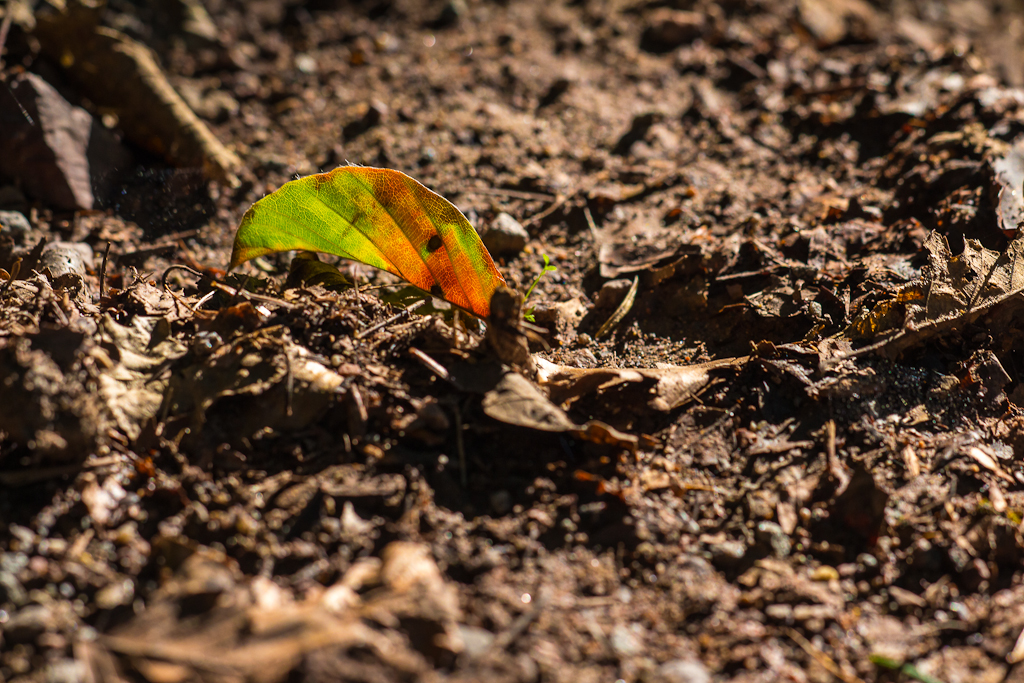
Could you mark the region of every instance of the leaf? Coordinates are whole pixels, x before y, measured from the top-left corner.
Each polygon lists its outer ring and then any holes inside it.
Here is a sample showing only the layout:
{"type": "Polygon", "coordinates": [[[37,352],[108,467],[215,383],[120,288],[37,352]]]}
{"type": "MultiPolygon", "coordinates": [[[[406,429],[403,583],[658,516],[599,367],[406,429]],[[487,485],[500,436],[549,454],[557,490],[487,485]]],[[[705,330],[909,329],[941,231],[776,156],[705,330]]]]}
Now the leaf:
{"type": "Polygon", "coordinates": [[[489,316],[491,294],[505,283],[471,224],[453,204],[405,174],[395,170],[350,166],[288,182],[276,191],[255,203],[244,215],[236,233],[229,270],[259,255],[288,250],[307,250],[334,254],[390,272],[423,290],[482,318],[489,316]]]}
{"type": "Polygon", "coordinates": [[[286,283],[285,288],[320,285],[331,291],[339,291],[353,287],[354,283],[331,264],[321,262],[314,252],[302,251],[293,258],[289,268],[289,273],[286,283]]]}

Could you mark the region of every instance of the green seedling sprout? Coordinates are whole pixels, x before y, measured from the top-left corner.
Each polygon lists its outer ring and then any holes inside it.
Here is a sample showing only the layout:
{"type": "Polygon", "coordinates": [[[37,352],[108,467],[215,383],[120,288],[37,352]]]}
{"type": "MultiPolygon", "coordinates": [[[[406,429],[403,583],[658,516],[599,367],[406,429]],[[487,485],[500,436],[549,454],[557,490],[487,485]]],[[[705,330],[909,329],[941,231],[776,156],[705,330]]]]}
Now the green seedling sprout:
{"type": "MultiPolygon", "coordinates": [[[[557,267],[551,264],[548,256],[544,253],[543,258],[544,264],[541,270],[528,289],[524,298],[524,302],[529,300],[530,296],[541,279],[547,273],[557,271],[557,267]]],[[[525,311],[523,318],[528,322],[535,323],[534,311],[535,307],[531,307],[525,311]]]]}

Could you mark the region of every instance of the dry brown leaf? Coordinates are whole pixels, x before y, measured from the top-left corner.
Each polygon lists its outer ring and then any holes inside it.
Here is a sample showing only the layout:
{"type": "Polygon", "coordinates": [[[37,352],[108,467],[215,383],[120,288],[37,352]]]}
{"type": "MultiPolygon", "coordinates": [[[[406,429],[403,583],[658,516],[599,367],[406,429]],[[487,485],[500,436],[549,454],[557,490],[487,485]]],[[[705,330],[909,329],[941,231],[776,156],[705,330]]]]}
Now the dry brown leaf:
{"type": "Polygon", "coordinates": [[[548,389],[553,401],[562,405],[570,404],[586,394],[603,392],[619,384],[651,381],[654,385],[647,406],[658,411],[665,412],[675,409],[689,400],[708,384],[711,370],[742,365],[747,358],[722,359],[694,365],[649,369],[603,368],[573,368],[537,358],[539,382],[548,389]]]}

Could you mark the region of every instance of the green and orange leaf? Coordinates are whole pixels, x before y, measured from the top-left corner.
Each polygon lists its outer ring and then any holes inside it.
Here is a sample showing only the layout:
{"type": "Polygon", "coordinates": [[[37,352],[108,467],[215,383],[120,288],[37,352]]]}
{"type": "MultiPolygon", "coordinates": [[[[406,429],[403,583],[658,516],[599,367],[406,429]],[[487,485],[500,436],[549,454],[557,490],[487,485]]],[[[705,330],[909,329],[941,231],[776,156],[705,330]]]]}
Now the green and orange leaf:
{"type": "Polygon", "coordinates": [[[291,181],[254,204],[243,217],[235,236],[229,270],[259,255],[290,250],[306,250],[333,254],[391,272],[418,288],[485,319],[489,314],[491,294],[505,282],[473,227],[457,207],[404,173],[395,170],[363,167],[341,167],[329,172],[291,181]]]}

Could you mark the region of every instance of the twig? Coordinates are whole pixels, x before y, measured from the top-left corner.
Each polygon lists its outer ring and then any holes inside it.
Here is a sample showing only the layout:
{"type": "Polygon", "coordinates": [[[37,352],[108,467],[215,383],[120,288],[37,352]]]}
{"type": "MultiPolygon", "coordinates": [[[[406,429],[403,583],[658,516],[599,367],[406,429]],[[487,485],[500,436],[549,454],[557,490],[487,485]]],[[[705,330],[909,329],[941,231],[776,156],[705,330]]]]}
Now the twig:
{"type": "Polygon", "coordinates": [[[161,278],[161,287],[167,289],[167,278],[170,272],[174,270],[184,270],[198,277],[203,277],[203,273],[189,266],[182,264],[173,264],[165,270],[161,278]]]}
{"type": "Polygon", "coordinates": [[[547,200],[556,199],[555,195],[499,188],[474,188],[461,190],[462,194],[473,195],[485,195],[504,196],[521,199],[546,201],[547,200]]]}
{"type": "Polygon", "coordinates": [[[286,371],[286,417],[290,418],[293,417],[294,376],[290,354],[288,352],[287,348],[283,348],[283,354],[285,359],[286,371]]]}
{"type": "Polygon", "coordinates": [[[612,315],[600,328],[595,335],[595,339],[600,339],[611,333],[614,329],[625,317],[629,312],[634,304],[638,288],[639,280],[638,276],[635,276],[632,284],[623,301],[612,315]]]}
{"type": "Polygon", "coordinates": [[[226,293],[232,295],[233,299],[230,305],[234,305],[235,299],[244,298],[263,303],[272,304],[290,310],[295,310],[302,307],[277,298],[248,291],[243,288],[235,288],[215,281],[211,281],[211,287],[218,290],[226,293]]]}
{"type": "Polygon", "coordinates": [[[13,3],[8,3],[5,16],[2,23],[0,26],[0,69],[2,69],[4,65],[3,58],[3,52],[5,45],[13,19],[13,3]]]}
{"type": "Polygon", "coordinates": [[[385,320],[370,327],[353,334],[355,339],[361,339],[393,323],[403,319],[412,313],[411,312],[426,304],[426,299],[422,299],[413,303],[395,315],[385,320]]]}
{"type": "Polygon", "coordinates": [[[534,223],[538,222],[550,215],[560,208],[568,201],[569,197],[564,195],[557,198],[550,206],[539,213],[532,216],[522,222],[523,227],[527,227],[534,223]]]}
{"type": "Polygon", "coordinates": [[[530,608],[515,619],[506,630],[496,636],[488,651],[496,651],[505,649],[509,646],[524,632],[528,629],[530,625],[541,613],[548,603],[547,594],[537,590],[534,596],[533,602],[530,608]]]}
{"type": "Polygon", "coordinates": [[[586,219],[587,223],[592,235],[596,240],[598,236],[598,229],[597,227],[591,211],[590,210],[588,205],[584,205],[583,211],[586,219]]]}
{"type": "Polygon", "coordinates": [[[789,628],[786,631],[788,636],[798,644],[813,659],[825,669],[834,676],[847,683],[864,683],[864,681],[856,676],[843,671],[832,658],[818,648],[795,629],[789,628]]]}
{"type": "Polygon", "coordinates": [[[409,354],[440,378],[445,380],[449,380],[449,373],[445,368],[432,358],[425,353],[414,347],[409,347],[409,354]]]}
{"type": "Polygon", "coordinates": [[[99,276],[99,294],[101,299],[103,297],[105,288],[105,278],[109,252],[111,247],[111,242],[107,241],[102,260],[99,276]]]}
{"type": "Polygon", "coordinates": [[[826,369],[834,367],[842,362],[891,347],[890,351],[898,352],[935,335],[953,331],[966,324],[970,323],[1001,305],[1024,293],[1024,287],[1020,287],[1000,296],[991,298],[975,308],[963,311],[951,316],[924,323],[919,326],[909,325],[877,342],[831,359],[824,364],[826,369]]]}

